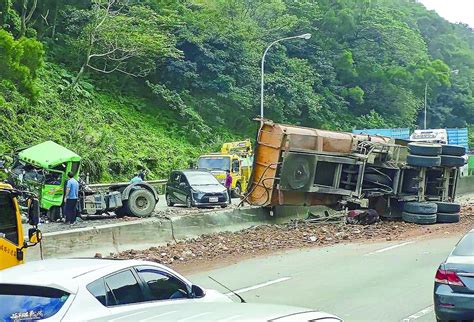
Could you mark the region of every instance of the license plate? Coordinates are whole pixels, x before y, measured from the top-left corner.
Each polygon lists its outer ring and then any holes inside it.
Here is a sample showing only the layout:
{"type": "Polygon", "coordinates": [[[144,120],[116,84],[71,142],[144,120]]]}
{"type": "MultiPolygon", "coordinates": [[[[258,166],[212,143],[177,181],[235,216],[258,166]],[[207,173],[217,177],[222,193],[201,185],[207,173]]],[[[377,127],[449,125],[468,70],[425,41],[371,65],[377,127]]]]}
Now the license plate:
{"type": "Polygon", "coordinates": [[[209,200],[209,202],[214,203],[214,202],[218,202],[218,197],[210,197],[209,200]]]}

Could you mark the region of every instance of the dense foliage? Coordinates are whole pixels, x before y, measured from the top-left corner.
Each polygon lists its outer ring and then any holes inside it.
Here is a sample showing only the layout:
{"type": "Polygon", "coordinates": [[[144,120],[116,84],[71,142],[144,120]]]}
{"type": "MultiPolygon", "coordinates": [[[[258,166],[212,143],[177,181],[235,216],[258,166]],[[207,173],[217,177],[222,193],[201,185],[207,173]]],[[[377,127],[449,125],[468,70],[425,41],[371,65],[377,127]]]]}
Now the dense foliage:
{"type": "Polygon", "coordinates": [[[416,127],[422,125],[424,96],[426,86],[429,107],[428,127],[461,127],[474,125],[474,31],[466,25],[449,23],[414,0],[73,0],[0,0],[0,86],[1,122],[5,125],[0,133],[0,147],[6,151],[51,137],[85,156],[87,169],[98,178],[127,176],[140,167],[148,167],[156,178],[162,176],[173,167],[183,166],[202,150],[215,149],[225,137],[253,137],[256,124],[251,120],[259,114],[260,59],[265,47],[275,39],[311,32],[311,40],[295,39],[280,43],[271,48],[266,59],[265,94],[265,116],[280,122],[341,130],[375,127],[416,127]]]}

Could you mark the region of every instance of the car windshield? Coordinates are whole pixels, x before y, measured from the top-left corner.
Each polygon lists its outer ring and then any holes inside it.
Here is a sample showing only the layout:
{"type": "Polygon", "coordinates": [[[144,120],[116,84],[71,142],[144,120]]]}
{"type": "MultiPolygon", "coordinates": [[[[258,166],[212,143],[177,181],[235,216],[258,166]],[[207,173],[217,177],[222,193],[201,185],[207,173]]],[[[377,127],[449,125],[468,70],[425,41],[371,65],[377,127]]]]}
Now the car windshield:
{"type": "Polygon", "coordinates": [[[62,307],[70,295],[63,291],[54,288],[33,286],[20,285],[0,284],[0,321],[26,321],[45,319],[54,316],[62,307]]]}
{"type": "Polygon", "coordinates": [[[226,157],[203,157],[198,159],[198,168],[202,169],[215,170],[229,170],[230,168],[230,158],[226,157]]]}
{"type": "Polygon", "coordinates": [[[8,192],[0,192],[0,238],[4,238],[18,245],[18,231],[16,213],[16,209],[15,205],[11,196],[8,192]]]}
{"type": "Polygon", "coordinates": [[[209,173],[190,173],[186,175],[186,176],[191,186],[202,185],[215,185],[219,184],[219,183],[215,177],[209,173]]]}
{"type": "Polygon", "coordinates": [[[467,234],[458,244],[455,248],[452,254],[454,256],[474,256],[474,232],[470,232],[472,233],[467,234]]]}

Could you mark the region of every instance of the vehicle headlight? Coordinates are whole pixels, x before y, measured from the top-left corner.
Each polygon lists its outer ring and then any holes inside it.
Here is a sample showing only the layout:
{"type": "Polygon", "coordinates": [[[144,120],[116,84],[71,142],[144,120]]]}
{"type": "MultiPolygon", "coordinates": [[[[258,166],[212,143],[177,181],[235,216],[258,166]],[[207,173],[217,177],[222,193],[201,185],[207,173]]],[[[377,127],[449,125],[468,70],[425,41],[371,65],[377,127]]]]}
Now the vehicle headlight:
{"type": "Polygon", "coordinates": [[[195,192],[193,195],[194,198],[197,199],[202,199],[204,197],[205,193],[199,192],[195,192]]]}

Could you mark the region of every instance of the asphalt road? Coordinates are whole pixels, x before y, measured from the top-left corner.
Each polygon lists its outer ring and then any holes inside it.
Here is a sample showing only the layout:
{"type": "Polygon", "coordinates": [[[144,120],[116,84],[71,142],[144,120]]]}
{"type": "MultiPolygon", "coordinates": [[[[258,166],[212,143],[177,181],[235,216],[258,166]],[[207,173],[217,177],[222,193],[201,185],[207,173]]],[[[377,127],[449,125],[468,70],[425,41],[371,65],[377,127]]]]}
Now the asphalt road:
{"type": "Polygon", "coordinates": [[[446,256],[462,235],[448,235],[433,239],[416,239],[403,241],[363,244],[349,244],[330,247],[291,251],[271,256],[247,260],[225,267],[189,276],[192,281],[205,287],[225,291],[207,277],[209,275],[241,294],[249,302],[285,304],[314,308],[338,315],[346,321],[435,321],[432,305],[433,278],[439,264],[446,256]]]}

